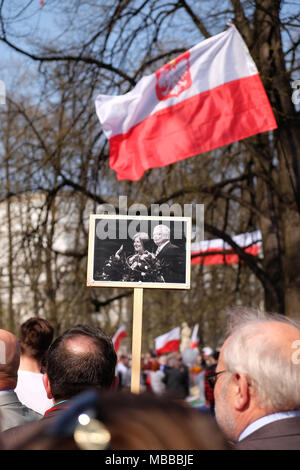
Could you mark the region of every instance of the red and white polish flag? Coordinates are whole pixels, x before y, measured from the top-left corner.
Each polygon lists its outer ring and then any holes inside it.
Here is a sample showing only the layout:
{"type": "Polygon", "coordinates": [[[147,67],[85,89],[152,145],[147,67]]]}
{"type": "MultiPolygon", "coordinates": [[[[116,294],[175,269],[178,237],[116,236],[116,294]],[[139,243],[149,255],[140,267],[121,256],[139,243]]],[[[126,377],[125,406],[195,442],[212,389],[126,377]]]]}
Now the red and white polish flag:
{"type": "Polygon", "coordinates": [[[274,116],[255,64],[241,36],[233,24],[226,31],[203,41],[162,67],[153,74],[143,77],[131,91],[121,96],[99,95],[95,100],[96,111],[104,132],[110,143],[110,167],[116,171],[118,180],[139,180],[147,169],[165,166],[192,156],[203,153],[262,132],[278,128],[274,116]]]}
{"type": "Polygon", "coordinates": [[[190,348],[192,349],[196,348],[199,344],[198,329],[199,331],[199,324],[196,324],[193,329],[191,337],[191,341],[190,348]]]}
{"type": "MultiPolygon", "coordinates": [[[[232,247],[221,239],[214,239],[212,240],[207,240],[191,244],[191,264],[201,264],[209,266],[219,264],[234,264],[239,262],[239,255],[235,253],[232,247]]],[[[247,253],[257,257],[262,247],[262,237],[260,231],[256,231],[237,235],[233,237],[233,241],[247,253]]]]}
{"type": "Polygon", "coordinates": [[[155,338],[155,349],[157,354],[159,355],[165,353],[167,353],[180,350],[179,349],[180,343],[180,327],[176,327],[168,332],[155,338]]]}
{"type": "Polygon", "coordinates": [[[120,346],[123,339],[123,338],[127,337],[125,326],[121,325],[123,326],[120,326],[114,335],[112,339],[112,342],[114,346],[115,352],[118,353],[119,349],[120,346]]]}

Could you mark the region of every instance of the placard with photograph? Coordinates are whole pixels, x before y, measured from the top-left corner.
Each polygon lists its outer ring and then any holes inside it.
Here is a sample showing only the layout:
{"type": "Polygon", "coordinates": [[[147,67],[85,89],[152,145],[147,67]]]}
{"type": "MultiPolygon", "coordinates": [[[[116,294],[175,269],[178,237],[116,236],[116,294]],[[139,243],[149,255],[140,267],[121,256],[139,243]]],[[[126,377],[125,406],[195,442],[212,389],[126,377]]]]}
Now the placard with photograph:
{"type": "Polygon", "coordinates": [[[136,216],[94,214],[90,216],[87,279],[87,286],[116,287],[132,287],[190,289],[190,261],[191,219],[187,217],[170,217],[136,216]]]}

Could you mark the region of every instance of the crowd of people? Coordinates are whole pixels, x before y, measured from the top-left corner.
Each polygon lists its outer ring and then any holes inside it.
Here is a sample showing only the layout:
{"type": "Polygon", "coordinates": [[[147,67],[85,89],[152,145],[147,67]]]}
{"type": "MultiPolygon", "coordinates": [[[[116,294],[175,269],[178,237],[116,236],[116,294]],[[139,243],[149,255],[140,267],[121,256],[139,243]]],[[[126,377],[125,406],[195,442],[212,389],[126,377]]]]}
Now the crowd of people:
{"type": "Polygon", "coordinates": [[[247,309],[232,310],[227,337],[221,348],[217,352],[208,347],[202,349],[193,368],[185,364],[179,351],[158,357],[152,352],[143,357],[141,372],[141,393],[133,394],[130,390],[130,357],[122,352],[118,358],[110,337],[99,327],[88,325],[75,325],[54,339],[54,331],[48,321],[40,318],[31,318],[21,325],[18,336],[0,329],[0,449],[54,449],[173,450],[201,449],[212,450],[300,450],[300,326],[286,317],[247,309]],[[191,390],[196,384],[204,402],[201,406],[193,406],[189,400],[191,390]]]}
{"type": "MultiPolygon", "coordinates": [[[[214,417],[214,395],[213,388],[209,381],[209,375],[215,371],[219,355],[219,351],[208,347],[204,347],[197,351],[193,361],[185,363],[182,354],[178,351],[157,355],[154,351],[149,352],[142,357],[141,366],[141,375],[140,379],[142,391],[147,391],[159,395],[167,395],[193,403],[200,411],[209,413],[214,417]]],[[[131,358],[130,354],[121,353],[118,357],[116,372],[119,377],[119,389],[130,389],[131,381],[131,358]]]]}

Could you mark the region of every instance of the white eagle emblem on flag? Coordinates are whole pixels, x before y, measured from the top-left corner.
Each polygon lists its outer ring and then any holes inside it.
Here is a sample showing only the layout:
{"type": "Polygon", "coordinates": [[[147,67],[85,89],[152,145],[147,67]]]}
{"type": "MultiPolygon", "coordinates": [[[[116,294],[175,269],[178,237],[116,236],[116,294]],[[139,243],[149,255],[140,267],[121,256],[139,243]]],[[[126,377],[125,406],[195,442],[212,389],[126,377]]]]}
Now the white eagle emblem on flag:
{"type": "Polygon", "coordinates": [[[189,61],[190,52],[188,51],[178,57],[162,67],[156,72],[156,93],[159,100],[165,100],[171,97],[175,97],[179,96],[182,92],[190,87],[192,83],[189,61]]]}

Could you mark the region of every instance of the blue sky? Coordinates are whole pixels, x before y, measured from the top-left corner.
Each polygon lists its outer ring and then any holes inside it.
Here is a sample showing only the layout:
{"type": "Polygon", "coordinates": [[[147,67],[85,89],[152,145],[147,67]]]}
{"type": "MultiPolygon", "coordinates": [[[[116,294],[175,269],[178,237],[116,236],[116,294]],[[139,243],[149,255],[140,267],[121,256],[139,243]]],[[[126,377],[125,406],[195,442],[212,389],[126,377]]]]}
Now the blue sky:
{"type": "MultiPolygon", "coordinates": [[[[60,43],[62,38],[69,38],[80,39],[80,32],[76,27],[75,22],[69,33],[66,32],[61,11],[62,0],[45,0],[43,9],[40,5],[40,0],[33,0],[25,2],[22,0],[6,0],[5,15],[12,20],[8,25],[8,31],[13,28],[12,32],[15,37],[14,42],[20,47],[28,51],[32,49],[30,42],[34,41],[48,45],[60,43]],[[24,6],[24,2],[26,6],[29,2],[29,7],[19,20],[16,17],[24,6]]],[[[0,42],[0,80],[3,80],[11,92],[17,87],[21,87],[24,92],[31,94],[37,87],[33,85],[36,75],[38,63],[31,60],[12,50],[6,45],[0,42]],[[24,71],[24,63],[26,67],[24,71]]],[[[69,19],[80,17],[84,18],[84,7],[80,6],[78,11],[71,7],[77,2],[64,2],[65,7],[68,11],[69,19]]],[[[289,13],[297,10],[297,3],[293,2],[285,2],[285,12],[289,13]]],[[[287,38],[287,33],[282,37],[287,38]]],[[[207,5],[211,2],[207,1],[207,5]]]]}

